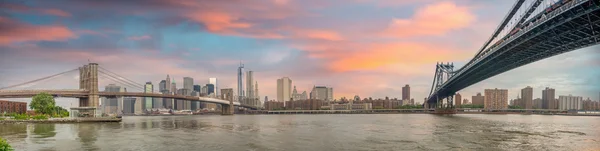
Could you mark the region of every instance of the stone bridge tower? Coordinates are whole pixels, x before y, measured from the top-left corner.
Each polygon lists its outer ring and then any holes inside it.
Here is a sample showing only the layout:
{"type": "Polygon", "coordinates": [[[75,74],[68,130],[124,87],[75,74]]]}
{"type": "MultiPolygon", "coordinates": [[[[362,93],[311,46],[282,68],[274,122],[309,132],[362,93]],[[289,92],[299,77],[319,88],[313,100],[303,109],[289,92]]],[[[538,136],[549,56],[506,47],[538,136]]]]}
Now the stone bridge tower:
{"type": "Polygon", "coordinates": [[[98,85],[98,64],[96,63],[90,63],[87,65],[82,66],[84,67],[79,67],[80,76],[79,77],[79,89],[87,90],[89,93],[87,98],[79,98],[79,101],[80,107],[95,107],[97,108],[99,104],[98,85]]]}

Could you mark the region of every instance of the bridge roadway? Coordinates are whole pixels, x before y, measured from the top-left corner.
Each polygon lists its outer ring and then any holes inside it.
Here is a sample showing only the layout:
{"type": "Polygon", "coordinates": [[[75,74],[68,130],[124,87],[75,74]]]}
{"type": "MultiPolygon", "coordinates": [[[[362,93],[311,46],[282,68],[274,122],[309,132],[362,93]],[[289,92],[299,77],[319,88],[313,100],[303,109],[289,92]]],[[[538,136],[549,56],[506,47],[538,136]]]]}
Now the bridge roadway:
{"type": "MultiPolygon", "coordinates": [[[[56,97],[60,97],[83,98],[88,97],[90,91],[79,89],[65,89],[61,90],[0,90],[0,98],[29,98],[43,92],[48,93],[56,97]]],[[[124,97],[143,97],[162,98],[166,98],[182,100],[198,101],[202,102],[229,105],[229,101],[213,98],[204,97],[188,96],[177,95],[163,94],[150,93],[134,92],[98,92],[99,97],[115,97],[119,96],[124,97]]],[[[246,108],[257,109],[257,107],[250,106],[242,104],[234,101],[233,104],[235,106],[245,107],[246,108]]]]}
{"type": "Polygon", "coordinates": [[[525,26],[518,32],[504,37],[504,41],[497,44],[484,51],[482,57],[476,57],[472,63],[468,64],[462,68],[445,82],[440,88],[435,90],[428,99],[428,103],[433,104],[437,103],[437,100],[453,95],[458,91],[471,85],[486,79],[521,66],[553,56],[574,50],[598,44],[600,37],[600,8],[598,5],[598,0],[573,0],[547,14],[539,14],[533,17],[524,23],[525,26]]]}

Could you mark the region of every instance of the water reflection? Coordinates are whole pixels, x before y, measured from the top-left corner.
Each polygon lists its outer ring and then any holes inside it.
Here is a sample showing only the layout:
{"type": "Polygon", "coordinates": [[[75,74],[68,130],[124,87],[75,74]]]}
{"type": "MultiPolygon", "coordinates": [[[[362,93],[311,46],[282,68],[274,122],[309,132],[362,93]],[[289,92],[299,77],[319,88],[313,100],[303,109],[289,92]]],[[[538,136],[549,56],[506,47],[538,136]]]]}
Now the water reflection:
{"type": "Polygon", "coordinates": [[[18,150],[223,150],[580,150],[599,149],[600,142],[599,118],[593,117],[516,116],[506,115],[473,115],[439,116],[419,114],[414,115],[401,114],[397,115],[265,115],[251,116],[247,115],[225,116],[140,117],[125,117],[122,123],[45,124],[6,124],[0,126],[0,137],[6,138],[18,150]]]}
{"type": "Polygon", "coordinates": [[[95,124],[89,124],[85,123],[87,124],[75,124],[76,129],[77,133],[78,139],[81,143],[83,149],[86,150],[98,150],[101,149],[97,146],[95,144],[98,138],[97,134],[99,125],[95,124]]]}

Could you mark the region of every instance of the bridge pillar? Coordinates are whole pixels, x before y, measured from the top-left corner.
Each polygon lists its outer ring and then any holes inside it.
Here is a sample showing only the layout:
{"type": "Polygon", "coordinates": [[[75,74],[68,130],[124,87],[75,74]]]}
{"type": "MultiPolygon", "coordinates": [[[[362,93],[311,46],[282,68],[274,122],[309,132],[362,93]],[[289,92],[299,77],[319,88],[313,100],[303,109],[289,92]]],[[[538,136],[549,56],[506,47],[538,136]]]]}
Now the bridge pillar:
{"type": "Polygon", "coordinates": [[[96,63],[89,63],[89,64],[79,68],[80,73],[79,86],[80,89],[84,89],[89,91],[88,97],[86,98],[79,98],[80,107],[95,107],[97,108],[99,104],[98,85],[98,64],[96,63]]]}

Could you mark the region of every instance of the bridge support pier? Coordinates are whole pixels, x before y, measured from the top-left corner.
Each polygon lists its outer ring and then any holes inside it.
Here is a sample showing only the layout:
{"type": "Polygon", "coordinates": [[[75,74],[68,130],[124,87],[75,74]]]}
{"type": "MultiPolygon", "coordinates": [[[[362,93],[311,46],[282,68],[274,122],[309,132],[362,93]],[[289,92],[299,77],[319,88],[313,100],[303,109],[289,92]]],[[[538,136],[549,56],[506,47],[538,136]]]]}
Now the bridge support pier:
{"type": "Polygon", "coordinates": [[[222,111],[221,115],[232,115],[234,114],[233,95],[233,89],[229,88],[230,89],[221,89],[221,99],[230,101],[228,105],[223,104],[222,106],[221,104],[222,111]]]}

